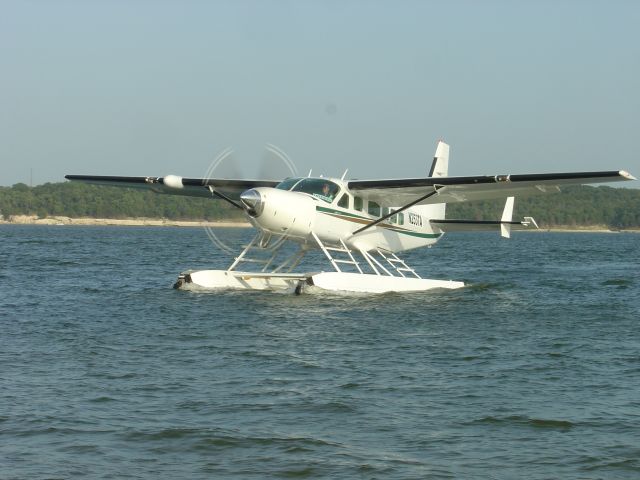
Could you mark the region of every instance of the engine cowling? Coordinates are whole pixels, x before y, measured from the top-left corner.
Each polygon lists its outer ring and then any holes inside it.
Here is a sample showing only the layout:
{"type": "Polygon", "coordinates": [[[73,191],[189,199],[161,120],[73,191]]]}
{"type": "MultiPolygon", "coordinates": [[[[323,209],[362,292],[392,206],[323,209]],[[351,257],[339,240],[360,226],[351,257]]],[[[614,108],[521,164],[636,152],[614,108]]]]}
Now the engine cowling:
{"type": "Polygon", "coordinates": [[[286,191],[268,187],[259,187],[243,193],[241,199],[254,224],[261,229],[277,235],[286,235],[297,238],[306,239],[310,236],[313,229],[315,217],[315,201],[305,194],[297,192],[286,191]]]}

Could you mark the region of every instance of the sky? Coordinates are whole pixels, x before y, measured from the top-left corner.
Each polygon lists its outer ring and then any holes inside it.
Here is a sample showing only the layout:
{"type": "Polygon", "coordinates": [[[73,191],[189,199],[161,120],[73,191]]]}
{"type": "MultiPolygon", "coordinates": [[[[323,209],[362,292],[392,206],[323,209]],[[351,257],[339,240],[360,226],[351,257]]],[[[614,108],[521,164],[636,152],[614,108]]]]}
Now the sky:
{"type": "MultiPolygon", "coordinates": [[[[300,172],[340,177],[348,167],[348,178],[393,178],[426,176],[439,138],[451,145],[449,175],[481,175],[626,169],[640,179],[640,2],[633,0],[445,1],[377,0],[245,0],[221,1],[166,0],[0,0],[0,184],[62,182],[65,174],[126,175],[204,177],[215,159],[228,147],[235,153],[228,159],[244,177],[257,177],[268,156],[266,144],[276,145],[292,159],[300,172]]],[[[285,176],[286,168],[272,164],[271,177],[285,176]]],[[[229,165],[218,168],[214,176],[229,176],[229,165]]],[[[640,189],[640,180],[626,184],[640,189]]]]}

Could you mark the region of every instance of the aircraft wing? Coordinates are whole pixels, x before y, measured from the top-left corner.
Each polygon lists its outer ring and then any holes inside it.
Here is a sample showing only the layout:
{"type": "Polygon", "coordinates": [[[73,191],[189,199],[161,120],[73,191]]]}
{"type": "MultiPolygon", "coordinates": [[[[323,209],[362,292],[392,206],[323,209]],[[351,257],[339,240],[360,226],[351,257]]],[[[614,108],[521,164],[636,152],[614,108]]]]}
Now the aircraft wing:
{"type": "Polygon", "coordinates": [[[615,171],[528,174],[508,175],[451,177],[437,177],[379,180],[354,180],[347,183],[352,193],[383,204],[393,206],[404,205],[415,201],[437,188],[437,193],[415,204],[454,203],[481,200],[527,194],[553,193],[560,191],[560,186],[568,185],[613,182],[636,179],[626,171],[615,171]]]}
{"type": "Polygon", "coordinates": [[[158,193],[167,194],[203,197],[213,197],[210,187],[216,192],[232,199],[237,200],[242,192],[251,188],[264,186],[274,187],[281,181],[277,180],[251,180],[229,179],[185,178],[173,175],[168,175],[164,177],[136,177],[114,176],[66,175],[65,179],[93,184],[145,189],[158,193]]]}

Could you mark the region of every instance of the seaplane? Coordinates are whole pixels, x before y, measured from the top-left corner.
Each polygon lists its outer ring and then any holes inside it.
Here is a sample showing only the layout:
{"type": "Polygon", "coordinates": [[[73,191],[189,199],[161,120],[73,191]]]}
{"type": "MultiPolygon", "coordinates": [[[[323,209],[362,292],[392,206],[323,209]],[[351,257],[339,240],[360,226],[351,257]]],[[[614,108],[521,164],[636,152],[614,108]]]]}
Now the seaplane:
{"type": "Polygon", "coordinates": [[[66,175],[66,179],[94,184],[147,189],[157,193],[203,197],[224,201],[242,211],[257,233],[224,270],[188,270],[180,274],[173,287],[186,290],[214,290],[219,289],[270,290],[300,293],[317,289],[339,292],[357,292],[372,293],[424,291],[434,289],[457,289],[466,286],[462,281],[423,278],[397,254],[410,250],[434,246],[447,232],[493,230],[508,239],[512,231],[539,228],[532,216],[516,221],[512,220],[515,195],[558,193],[560,186],[636,180],[625,170],[563,173],[511,174],[473,176],[448,176],[450,146],[443,141],[439,141],[427,175],[415,178],[356,180],[307,176],[272,180],[251,180],[220,178],[183,178],[179,176],[147,177],[66,175]],[[446,218],[447,203],[475,201],[505,197],[505,206],[500,219],[482,221],[446,218]],[[321,251],[327,270],[297,271],[305,255],[313,250],[321,251]]]}

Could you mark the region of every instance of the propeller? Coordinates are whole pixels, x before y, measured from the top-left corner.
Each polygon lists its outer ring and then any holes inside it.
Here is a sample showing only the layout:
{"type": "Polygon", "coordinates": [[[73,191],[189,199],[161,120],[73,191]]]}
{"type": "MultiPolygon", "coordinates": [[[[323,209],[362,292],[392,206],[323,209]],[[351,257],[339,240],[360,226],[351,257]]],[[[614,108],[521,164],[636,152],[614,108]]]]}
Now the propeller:
{"type": "MultiPolygon", "coordinates": [[[[260,158],[257,168],[251,169],[256,171],[258,175],[251,177],[244,175],[243,170],[248,165],[242,165],[231,146],[225,149],[217,155],[208,168],[204,178],[215,178],[265,180],[281,180],[287,177],[297,176],[297,169],[294,163],[285,151],[273,144],[267,143],[260,158]]],[[[251,189],[241,193],[239,202],[215,190],[211,189],[212,194],[232,205],[236,208],[241,209],[250,217],[255,216],[260,212],[262,206],[259,195],[251,189]]],[[[237,253],[238,237],[231,238],[230,230],[207,226],[205,229],[209,237],[218,248],[232,255],[237,253]]]]}
{"type": "Polygon", "coordinates": [[[264,150],[258,172],[258,179],[264,180],[269,179],[282,179],[293,176],[293,177],[297,176],[297,169],[294,163],[286,153],[281,149],[273,144],[267,143],[264,150]]]}
{"type": "Polygon", "coordinates": [[[234,154],[234,150],[230,147],[228,147],[219,153],[209,166],[204,177],[208,179],[213,178],[236,178],[238,179],[243,178],[236,156],[234,154]]]}

